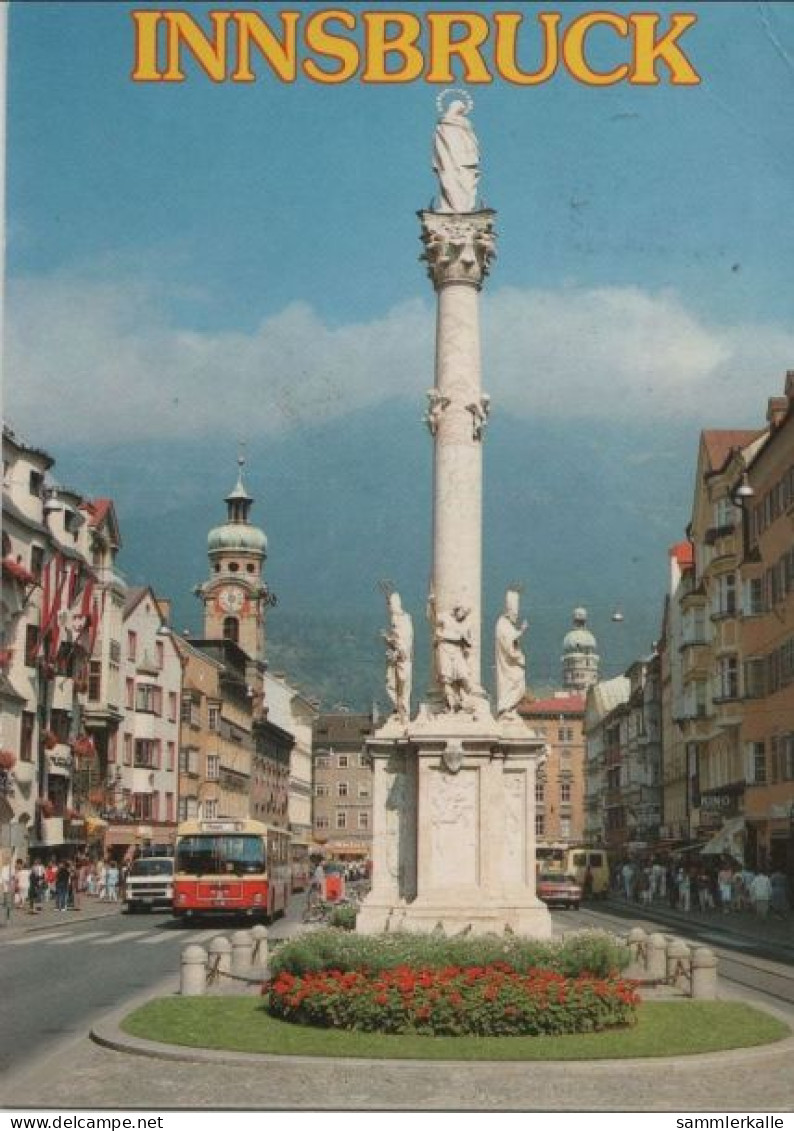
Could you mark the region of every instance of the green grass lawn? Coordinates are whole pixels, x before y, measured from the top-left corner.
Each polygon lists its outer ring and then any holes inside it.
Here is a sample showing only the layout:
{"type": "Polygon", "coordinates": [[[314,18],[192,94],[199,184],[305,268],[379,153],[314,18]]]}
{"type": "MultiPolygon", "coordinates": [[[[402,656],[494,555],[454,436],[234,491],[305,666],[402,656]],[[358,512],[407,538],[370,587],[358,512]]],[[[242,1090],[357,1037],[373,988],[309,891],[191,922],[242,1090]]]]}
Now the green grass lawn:
{"type": "Polygon", "coordinates": [[[123,1031],[136,1037],[178,1045],[241,1052],[328,1057],[353,1057],[442,1060],[577,1060],[611,1058],[678,1056],[765,1044],[791,1036],[791,1030],[781,1021],[744,1003],[699,1001],[643,1003],[638,1010],[638,1024],[630,1029],[552,1037],[445,1037],[375,1034],[309,1028],[271,1018],[264,1010],[261,998],[187,998],[173,997],[151,1001],[124,1019],[123,1031]]]}

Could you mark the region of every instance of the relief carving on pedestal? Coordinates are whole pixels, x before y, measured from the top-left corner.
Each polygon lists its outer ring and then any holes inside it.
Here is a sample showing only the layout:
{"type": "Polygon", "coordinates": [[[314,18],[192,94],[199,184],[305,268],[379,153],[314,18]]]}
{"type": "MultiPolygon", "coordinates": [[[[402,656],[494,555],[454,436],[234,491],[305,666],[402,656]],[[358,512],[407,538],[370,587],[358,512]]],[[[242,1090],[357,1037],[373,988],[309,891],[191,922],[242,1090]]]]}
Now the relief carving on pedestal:
{"type": "Polygon", "coordinates": [[[459,773],[431,772],[431,786],[429,798],[429,808],[431,831],[433,885],[439,888],[461,884],[478,883],[478,815],[477,808],[478,774],[470,769],[459,773]]]}
{"type": "Polygon", "coordinates": [[[526,773],[517,771],[509,771],[502,775],[504,804],[503,815],[504,822],[503,826],[504,832],[502,843],[503,853],[503,874],[506,881],[516,883],[525,883],[526,827],[527,817],[526,794],[526,773]]]}
{"type": "Polygon", "coordinates": [[[400,835],[401,821],[406,802],[406,793],[405,772],[398,772],[394,776],[387,795],[385,821],[386,842],[385,846],[386,868],[388,874],[395,884],[399,884],[400,876],[400,835]]]}

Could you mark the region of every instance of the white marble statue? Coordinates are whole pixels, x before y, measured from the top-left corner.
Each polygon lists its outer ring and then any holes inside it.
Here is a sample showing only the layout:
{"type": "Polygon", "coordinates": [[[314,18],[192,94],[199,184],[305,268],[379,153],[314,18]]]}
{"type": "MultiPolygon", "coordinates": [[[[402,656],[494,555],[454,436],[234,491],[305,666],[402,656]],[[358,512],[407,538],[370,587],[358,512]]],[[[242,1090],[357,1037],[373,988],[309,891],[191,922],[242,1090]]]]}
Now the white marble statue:
{"type": "Polygon", "coordinates": [[[434,141],[433,168],[438,177],[440,189],[440,196],[437,212],[467,213],[474,211],[476,207],[479,172],[479,145],[472,126],[467,116],[471,107],[471,100],[467,103],[459,99],[453,99],[437,122],[434,141]]]}
{"type": "Polygon", "coordinates": [[[386,644],[386,664],[387,668],[386,681],[387,691],[393,706],[393,712],[403,722],[409,722],[412,683],[413,645],[413,625],[411,616],[403,610],[399,593],[392,591],[387,597],[390,622],[388,630],[382,634],[386,644]]]}
{"type": "Polygon", "coordinates": [[[520,641],[528,626],[526,620],[518,624],[519,606],[519,592],[511,589],[507,591],[504,612],[499,618],[496,625],[495,644],[497,710],[497,717],[515,716],[517,707],[526,692],[526,660],[520,645],[520,641]]]}
{"type": "Polygon", "coordinates": [[[487,425],[490,412],[490,396],[484,393],[479,400],[466,405],[466,410],[472,414],[472,433],[475,440],[482,440],[487,425]]]}
{"type": "Polygon", "coordinates": [[[423,419],[429,430],[431,435],[435,436],[438,430],[443,413],[451,402],[449,397],[443,396],[436,390],[434,389],[427,392],[428,406],[426,413],[423,419]]]}
{"type": "Polygon", "coordinates": [[[458,604],[451,611],[438,614],[435,621],[434,638],[437,677],[443,693],[446,706],[449,711],[474,711],[472,699],[475,691],[472,683],[471,664],[472,634],[469,622],[470,610],[458,604]]]}

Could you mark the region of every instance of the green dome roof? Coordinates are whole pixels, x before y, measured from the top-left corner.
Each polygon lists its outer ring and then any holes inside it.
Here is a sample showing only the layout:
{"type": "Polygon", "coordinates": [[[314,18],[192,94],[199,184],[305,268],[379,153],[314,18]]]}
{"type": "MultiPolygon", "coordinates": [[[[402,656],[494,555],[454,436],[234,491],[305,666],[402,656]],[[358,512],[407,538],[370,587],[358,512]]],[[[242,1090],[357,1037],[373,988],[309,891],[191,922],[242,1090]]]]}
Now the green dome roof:
{"type": "Polygon", "coordinates": [[[565,654],[571,653],[594,652],[596,648],[596,641],[594,636],[587,628],[587,610],[578,606],[573,612],[574,628],[565,635],[563,642],[563,650],[565,654]]]}
{"type": "Polygon", "coordinates": [[[564,636],[563,645],[563,651],[566,653],[572,652],[595,651],[596,645],[596,641],[592,633],[585,629],[578,628],[572,630],[564,636]]]}
{"type": "Polygon", "coordinates": [[[233,550],[265,555],[267,550],[267,539],[265,534],[261,529],[247,523],[233,523],[229,522],[212,529],[208,535],[208,553],[233,550]]]}

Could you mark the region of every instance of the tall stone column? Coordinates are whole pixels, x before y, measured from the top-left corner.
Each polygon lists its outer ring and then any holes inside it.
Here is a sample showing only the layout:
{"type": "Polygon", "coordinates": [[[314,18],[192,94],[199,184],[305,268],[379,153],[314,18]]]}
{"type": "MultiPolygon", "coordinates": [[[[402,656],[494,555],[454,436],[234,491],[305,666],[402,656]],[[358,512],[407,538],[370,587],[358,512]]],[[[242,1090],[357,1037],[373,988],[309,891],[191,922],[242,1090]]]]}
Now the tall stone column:
{"type": "Polygon", "coordinates": [[[374,766],[373,842],[374,884],[358,915],[357,929],[366,933],[398,929],[520,933],[549,938],[552,926],[547,908],[536,899],[534,858],[535,768],[545,749],[543,740],[516,712],[524,676],[515,599],[501,619],[502,700],[495,718],[482,685],[482,449],[490,402],[481,387],[479,295],[495,252],[494,211],[476,207],[480,149],[468,116],[472,100],[455,98],[444,109],[445,91],[436,101],[441,115],[435,131],[433,167],[440,180],[436,206],[419,214],[425,261],[437,298],[435,374],[425,417],[434,445],[432,577],[428,606],[433,647],[433,687],[413,718],[408,703],[412,633],[398,602],[392,600],[386,641],[387,685],[395,710],[366,744],[374,766]]]}
{"type": "Polygon", "coordinates": [[[433,558],[430,605],[435,617],[461,607],[469,611],[468,626],[471,638],[469,665],[473,685],[481,686],[482,498],[482,446],[490,402],[482,391],[479,319],[479,294],[495,253],[494,211],[487,209],[465,214],[420,211],[424,256],[437,297],[435,384],[429,394],[426,421],[434,441],[433,558]]]}

